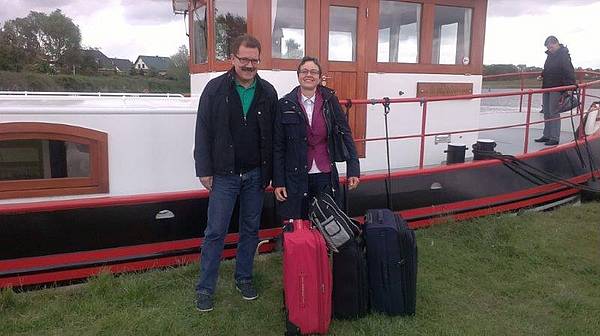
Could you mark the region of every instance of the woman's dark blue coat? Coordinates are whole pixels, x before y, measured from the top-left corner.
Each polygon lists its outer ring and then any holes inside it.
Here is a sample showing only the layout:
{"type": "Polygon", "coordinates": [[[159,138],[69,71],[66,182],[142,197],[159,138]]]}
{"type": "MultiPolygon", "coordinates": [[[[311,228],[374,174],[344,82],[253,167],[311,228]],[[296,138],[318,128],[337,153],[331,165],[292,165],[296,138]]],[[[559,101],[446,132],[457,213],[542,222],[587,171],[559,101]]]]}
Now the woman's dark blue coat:
{"type": "MultiPolygon", "coordinates": [[[[308,172],[310,168],[307,164],[308,143],[307,138],[307,120],[298,100],[300,87],[298,86],[285,96],[279,100],[275,118],[273,148],[273,187],[286,187],[288,198],[306,197],[308,190],[308,172]]],[[[339,101],[332,90],[321,85],[316,88],[323,98],[323,111],[327,129],[329,159],[335,157],[334,152],[333,140],[334,132],[339,132],[348,151],[348,156],[346,161],[348,177],[360,177],[360,167],[356,148],[346,116],[341,107],[339,101]]],[[[335,162],[331,162],[331,184],[334,197],[339,200],[339,178],[335,162]]]]}

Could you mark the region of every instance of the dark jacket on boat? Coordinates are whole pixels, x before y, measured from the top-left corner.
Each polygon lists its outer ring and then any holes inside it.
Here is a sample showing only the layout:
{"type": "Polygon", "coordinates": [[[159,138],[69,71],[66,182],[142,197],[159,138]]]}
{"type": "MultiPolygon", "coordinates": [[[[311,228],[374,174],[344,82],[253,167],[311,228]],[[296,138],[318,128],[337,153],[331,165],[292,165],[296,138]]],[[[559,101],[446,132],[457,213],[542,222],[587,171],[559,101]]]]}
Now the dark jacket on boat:
{"type": "Polygon", "coordinates": [[[559,49],[553,53],[546,51],[547,57],[542,74],[543,79],[542,88],[547,88],[571,85],[576,84],[574,68],[572,64],[568,48],[565,47],[561,44],[559,49]]]}
{"type": "MultiPolygon", "coordinates": [[[[300,90],[299,86],[279,100],[277,113],[275,119],[273,157],[274,166],[273,177],[273,187],[286,187],[288,197],[301,197],[308,192],[308,172],[310,168],[307,164],[308,143],[307,134],[307,117],[302,108],[298,99],[300,90]]],[[[333,91],[320,85],[317,89],[323,100],[323,107],[321,111],[316,111],[312,113],[323,113],[327,130],[327,147],[331,165],[331,184],[334,196],[337,196],[339,187],[339,178],[335,163],[331,158],[336,157],[333,141],[334,132],[338,132],[337,136],[341,136],[349,154],[346,159],[348,177],[360,177],[360,167],[357,153],[347,119],[333,91]]]]}
{"type": "Polygon", "coordinates": [[[277,105],[277,93],[272,85],[256,75],[256,91],[246,118],[242,114],[242,103],[235,87],[235,74],[233,68],[224,74],[209,81],[200,98],[197,115],[194,154],[196,173],[198,177],[218,175],[227,175],[243,173],[248,164],[256,166],[250,168],[260,167],[264,187],[268,186],[272,176],[272,148],[273,122],[277,105]],[[251,130],[244,129],[249,125],[251,130]]]}

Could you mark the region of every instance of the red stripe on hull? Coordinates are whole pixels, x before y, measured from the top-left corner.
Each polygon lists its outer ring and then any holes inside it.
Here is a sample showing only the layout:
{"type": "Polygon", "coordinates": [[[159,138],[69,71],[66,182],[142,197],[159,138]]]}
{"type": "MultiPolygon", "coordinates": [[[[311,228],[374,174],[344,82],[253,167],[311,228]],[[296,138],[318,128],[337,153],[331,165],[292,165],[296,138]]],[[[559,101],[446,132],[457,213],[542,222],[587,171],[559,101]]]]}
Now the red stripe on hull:
{"type": "MultiPolygon", "coordinates": [[[[39,284],[44,284],[70,280],[84,279],[107,271],[111,273],[123,273],[135,271],[140,271],[171,266],[185,265],[199,260],[199,252],[187,255],[179,256],[132,262],[113,265],[92,267],[72,270],[43,273],[31,275],[10,277],[0,279],[0,288],[16,287],[39,284]]],[[[269,243],[259,246],[259,252],[263,253],[272,251],[275,247],[275,243],[269,243]]],[[[227,249],[223,251],[222,258],[230,258],[234,257],[236,253],[236,249],[227,249]]]]}
{"type": "Polygon", "coordinates": [[[409,226],[412,228],[421,228],[440,223],[443,223],[450,219],[457,220],[462,220],[494,214],[542,204],[552,201],[561,199],[579,193],[579,190],[571,189],[566,190],[539,197],[534,198],[517,202],[512,202],[504,205],[496,206],[491,206],[487,208],[465,212],[458,214],[437,217],[414,221],[409,221],[409,226]]]}
{"type": "MultiPolygon", "coordinates": [[[[177,241],[165,242],[132,246],[113,248],[92,251],[68,253],[64,254],[46,256],[15,259],[0,261],[0,272],[9,270],[16,271],[42,267],[60,266],[79,263],[108,262],[115,259],[131,257],[132,258],[141,255],[145,255],[194,248],[199,248],[202,242],[201,238],[177,241]]],[[[268,229],[259,231],[259,239],[270,239],[277,236],[281,233],[281,228],[275,229],[268,229]]],[[[225,244],[231,244],[239,242],[239,234],[228,234],[225,239],[225,244]]]]}

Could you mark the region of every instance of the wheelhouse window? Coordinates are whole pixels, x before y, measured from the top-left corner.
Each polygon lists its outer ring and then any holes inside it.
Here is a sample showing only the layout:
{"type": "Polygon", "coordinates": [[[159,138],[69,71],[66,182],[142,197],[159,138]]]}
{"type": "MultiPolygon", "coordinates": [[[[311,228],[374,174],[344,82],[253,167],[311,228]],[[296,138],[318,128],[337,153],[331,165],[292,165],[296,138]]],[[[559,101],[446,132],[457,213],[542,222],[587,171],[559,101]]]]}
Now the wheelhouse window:
{"type": "Polygon", "coordinates": [[[435,17],[433,43],[432,64],[451,64],[468,65],[470,62],[471,32],[472,16],[473,9],[467,8],[444,6],[435,6],[435,17]]]}
{"type": "Polygon", "coordinates": [[[272,8],[272,57],[283,59],[301,59],[305,54],[305,0],[272,0],[271,4],[272,8]]]}
{"type": "Polygon", "coordinates": [[[17,180],[42,179],[76,177],[90,177],[90,150],[89,145],[66,141],[56,140],[31,140],[10,140],[0,141],[0,181],[17,180]]]}
{"type": "Polygon", "coordinates": [[[193,55],[195,64],[201,64],[206,63],[208,58],[207,47],[207,10],[206,3],[202,5],[197,7],[193,11],[193,29],[194,49],[194,53],[193,55]]]}
{"type": "Polygon", "coordinates": [[[216,59],[222,61],[228,60],[232,52],[231,47],[234,39],[243,34],[247,33],[247,0],[215,0],[215,49],[216,59]]]}
{"type": "Polygon", "coordinates": [[[377,62],[386,63],[417,63],[419,60],[419,35],[421,23],[421,4],[398,1],[380,1],[379,8],[378,44],[377,51],[377,62]]]}
{"type": "Polygon", "coordinates": [[[356,59],[356,46],[357,24],[357,9],[355,8],[335,6],[331,6],[329,16],[329,28],[328,61],[343,61],[354,62],[356,59]]]}
{"type": "Polygon", "coordinates": [[[95,130],[74,126],[58,124],[23,122],[15,123],[0,123],[0,199],[7,198],[18,198],[59,195],[70,195],[108,192],[108,157],[107,134],[95,130]]]}

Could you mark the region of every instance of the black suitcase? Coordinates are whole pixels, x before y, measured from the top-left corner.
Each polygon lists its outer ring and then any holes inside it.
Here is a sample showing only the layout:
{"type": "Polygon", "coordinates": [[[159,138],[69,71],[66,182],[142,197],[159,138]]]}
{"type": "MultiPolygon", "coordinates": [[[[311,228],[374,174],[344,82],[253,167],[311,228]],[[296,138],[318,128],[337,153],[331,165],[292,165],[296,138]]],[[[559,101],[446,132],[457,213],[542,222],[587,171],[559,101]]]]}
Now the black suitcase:
{"type": "Polygon", "coordinates": [[[364,236],[366,241],[367,251],[368,274],[370,290],[370,299],[373,310],[391,315],[414,315],[416,304],[417,247],[414,231],[408,228],[406,221],[400,216],[387,209],[372,209],[367,211],[365,218],[364,236]]]}
{"type": "Polygon", "coordinates": [[[369,311],[369,295],[366,257],[362,238],[358,237],[352,239],[339,249],[339,253],[333,253],[333,291],[332,295],[333,303],[333,317],[336,319],[355,319],[366,316],[369,311]]]}

